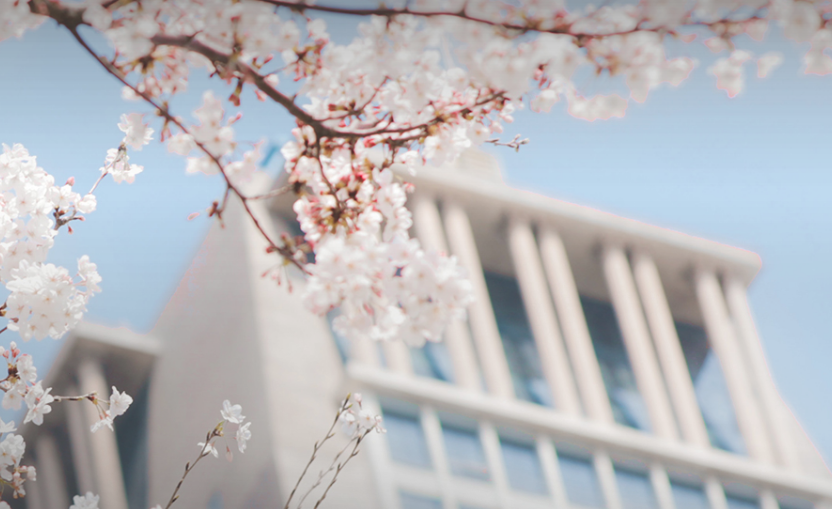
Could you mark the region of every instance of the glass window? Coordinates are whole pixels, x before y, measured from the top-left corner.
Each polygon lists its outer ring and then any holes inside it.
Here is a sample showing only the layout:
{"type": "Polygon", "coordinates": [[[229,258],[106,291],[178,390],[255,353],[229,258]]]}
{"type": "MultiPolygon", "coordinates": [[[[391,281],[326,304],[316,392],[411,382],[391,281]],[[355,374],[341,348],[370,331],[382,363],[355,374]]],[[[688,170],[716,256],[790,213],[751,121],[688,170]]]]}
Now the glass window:
{"type": "Polygon", "coordinates": [[[432,497],[427,497],[419,495],[416,495],[401,491],[400,496],[403,509],[441,509],[442,505],[440,500],[432,497]]]}
{"type": "Polygon", "coordinates": [[[605,504],[602,494],[601,489],[593,463],[590,459],[565,454],[558,452],[558,458],[560,470],[569,501],[580,506],[591,508],[604,508],[605,504]]]}
{"type": "Polygon", "coordinates": [[[814,504],[808,500],[802,499],[796,497],[785,495],[781,495],[777,497],[780,509],[814,509],[814,504]]]}
{"type": "Polygon", "coordinates": [[[622,468],[616,467],[615,472],[623,509],[658,509],[657,502],[653,488],[649,478],[646,474],[622,468]]]}
{"type": "Polygon", "coordinates": [[[424,346],[419,348],[410,348],[411,354],[411,358],[414,371],[417,375],[453,383],[453,370],[452,361],[445,342],[426,342],[424,346]]]}
{"type": "Polygon", "coordinates": [[[535,447],[532,445],[501,439],[502,450],[505,468],[510,485],[514,490],[543,494],[548,493],[542,470],[535,447]]]}
{"type": "Polygon", "coordinates": [[[582,296],[580,298],[595,352],[599,362],[603,379],[610,401],[616,422],[627,426],[646,431],[650,430],[649,416],[643,399],[638,390],[632,368],[626,351],[613,306],[608,302],[582,296]]]}
{"type": "Polygon", "coordinates": [[[391,410],[383,407],[383,424],[387,431],[387,437],[391,458],[395,461],[402,463],[425,468],[431,468],[431,461],[426,440],[423,431],[420,420],[417,416],[391,410]]]}
{"type": "Polygon", "coordinates": [[[547,406],[553,406],[553,399],[547,382],[544,377],[537,349],[528,320],[518,284],[515,278],[489,272],[485,272],[485,278],[512,378],[517,398],[547,406]]]}
{"type": "Polygon", "coordinates": [[[442,423],[442,428],[444,441],[450,467],[452,474],[484,480],[490,480],[490,475],[478,432],[442,423]]]}
{"type": "Polygon", "coordinates": [[[726,498],[728,509],[760,509],[759,504],[756,500],[735,495],[726,494],[726,498]]]}
{"type": "Polygon", "coordinates": [[[733,406],[719,361],[709,344],[706,331],[701,327],[676,321],[676,328],[686,360],[695,391],[711,443],[715,447],[738,454],[746,454],[745,444],[739,430],[733,406]]]}
{"type": "Polygon", "coordinates": [[[676,509],[709,509],[709,503],[702,487],[676,482],[671,482],[671,487],[676,509]]]}

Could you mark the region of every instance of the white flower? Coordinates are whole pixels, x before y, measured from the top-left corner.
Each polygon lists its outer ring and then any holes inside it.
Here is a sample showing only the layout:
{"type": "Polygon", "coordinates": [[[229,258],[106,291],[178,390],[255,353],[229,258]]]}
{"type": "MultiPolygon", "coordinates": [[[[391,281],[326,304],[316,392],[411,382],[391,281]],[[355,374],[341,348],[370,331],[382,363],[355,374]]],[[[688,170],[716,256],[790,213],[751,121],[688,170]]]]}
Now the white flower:
{"type": "Polygon", "coordinates": [[[743,64],[752,57],[749,53],[743,50],[734,50],[729,57],[718,59],[713,66],[708,69],[708,73],[717,78],[717,88],[726,91],[729,97],[734,97],[741,92],[744,86],[744,79],[743,64]]]}
{"type": "Polygon", "coordinates": [[[216,459],[218,456],[218,451],[215,447],[213,443],[209,442],[208,443],[200,442],[197,445],[201,448],[202,452],[202,456],[207,456],[205,455],[212,454],[216,459]]]}
{"type": "Polygon", "coordinates": [[[9,434],[4,437],[3,442],[0,442],[0,467],[11,465],[15,465],[19,463],[25,451],[25,442],[22,436],[13,434],[9,434]]]}
{"type": "Polygon", "coordinates": [[[141,150],[143,146],[150,143],[154,130],[146,125],[143,120],[143,115],[136,113],[130,113],[129,115],[125,114],[121,114],[121,121],[118,125],[119,129],[125,133],[123,141],[126,144],[137,150],[141,150]]]}
{"type": "Polygon", "coordinates": [[[73,505],[71,505],[69,509],[98,509],[99,496],[94,494],[88,491],[84,496],[77,495],[73,497],[73,505]]]}
{"type": "Polygon", "coordinates": [[[119,393],[119,392],[114,385],[112,388],[112,393],[109,400],[109,413],[113,419],[118,416],[123,415],[133,401],[133,398],[124,392],[119,393]]]}
{"type": "Polygon", "coordinates": [[[49,404],[53,402],[55,398],[50,394],[52,387],[42,390],[41,382],[37,382],[34,386],[30,387],[25,397],[25,401],[29,410],[24,420],[24,424],[29,422],[33,422],[37,425],[42,425],[44,415],[50,413],[52,409],[49,404]]]}
{"type": "Polygon", "coordinates": [[[247,441],[251,439],[251,433],[249,429],[251,422],[248,422],[238,427],[235,438],[240,452],[244,454],[245,448],[246,450],[247,441]]]}
{"type": "Polygon", "coordinates": [[[105,426],[109,428],[113,432],[113,420],[109,412],[105,411],[100,417],[91,427],[91,432],[94,433],[100,429],[105,426]]]}
{"type": "Polygon", "coordinates": [[[815,6],[811,2],[798,0],[793,3],[789,16],[787,17],[783,31],[783,35],[798,42],[804,42],[810,40],[815,33],[821,27],[822,19],[815,6]]]}
{"type": "Polygon", "coordinates": [[[242,423],[245,418],[241,413],[241,405],[232,405],[228,399],[223,402],[223,408],[221,411],[221,415],[223,419],[229,422],[233,423],[238,424],[242,423]]]}
{"type": "Polygon", "coordinates": [[[15,431],[16,431],[15,423],[14,421],[10,421],[7,423],[0,419],[0,434],[11,433],[15,431]]]}
{"type": "Polygon", "coordinates": [[[85,3],[85,8],[82,19],[87,23],[88,23],[97,30],[102,32],[110,28],[112,24],[112,13],[101,5],[100,0],[87,0],[85,3]]]}
{"type": "Polygon", "coordinates": [[[96,197],[92,194],[88,194],[83,197],[74,204],[77,211],[83,214],[88,214],[92,212],[96,209],[97,203],[96,197]]]}
{"type": "Polygon", "coordinates": [[[101,288],[97,285],[103,280],[97,271],[97,264],[90,262],[88,255],[83,255],[78,261],[78,273],[82,280],[83,284],[86,288],[88,296],[94,292],[100,292],[101,288]]]}
{"type": "Polygon", "coordinates": [[[112,148],[107,151],[105,159],[105,166],[100,169],[103,173],[110,173],[116,183],[120,183],[124,181],[128,183],[133,183],[137,174],[143,172],[143,167],[139,165],[129,163],[129,158],[126,153],[117,149],[112,148]]]}
{"type": "Polygon", "coordinates": [[[783,57],[781,53],[775,52],[769,52],[760,57],[757,61],[758,69],[758,77],[763,78],[767,77],[771,71],[778,67],[783,61],[783,57]]]}
{"type": "Polygon", "coordinates": [[[23,381],[33,384],[37,381],[37,371],[34,365],[32,356],[27,354],[18,356],[15,364],[16,366],[18,378],[23,381]]]}
{"type": "Polygon", "coordinates": [[[5,393],[2,402],[2,408],[9,409],[20,410],[23,400],[23,396],[26,390],[26,384],[20,380],[5,393]]]}

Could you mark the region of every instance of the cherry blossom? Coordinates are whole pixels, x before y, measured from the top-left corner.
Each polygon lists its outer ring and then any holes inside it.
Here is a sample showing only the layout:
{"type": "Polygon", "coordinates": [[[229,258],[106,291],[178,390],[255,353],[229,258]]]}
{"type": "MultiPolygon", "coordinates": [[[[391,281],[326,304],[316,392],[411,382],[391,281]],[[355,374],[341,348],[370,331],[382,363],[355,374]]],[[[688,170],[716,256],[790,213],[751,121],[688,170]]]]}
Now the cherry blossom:
{"type": "Polygon", "coordinates": [[[68,509],[98,509],[99,496],[94,494],[88,491],[84,496],[79,495],[73,496],[73,503],[68,509]]]}
{"type": "Polygon", "coordinates": [[[232,405],[229,400],[223,400],[223,407],[221,413],[223,419],[229,422],[237,424],[241,424],[245,418],[241,413],[242,410],[240,405],[232,405]]]}
{"type": "Polygon", "coordinates": [[[729,57],[721,58],[711,67],[707,71],[717,78],[717,88],[726,91],[729,97],[733,97],[742,91],[744,84],[744,75],[743,64],[751,58],[751,54],[743,50],[734,50],[729,57]]]}
{"type": "Polygon", "coordinates": [[[387,432],[382,426],[382,421],[381,416],[373,414],[363,407],[362,402],[362,397],[360,393],[355,393],[350,396],[342,406],[342,410],[339,417],[344,433],[353,438],[365,435],[371,431],[382,433],[387,432]]]}
{"type": "Polygon", "coordinates": [[[758,69],[758,78],[765,78],[776,68],[783,62],[783,55],[777,52],[769,52],[760,57],[757,61],[758,69]]]}
{"type": "Polygon", "coordinates": [[[52,388],[43,389],[40,381],[28,390],[24,399],[27,405],[28,411],[23,423],[33,422],[37,425],[41,425],[46,414],[50,413],[52,408],[48,405],[54,401],[54,397],[50,393],[52,388]]]}
{"type": "MultiPolygon", "coordinates": [[[[129,160],[133,150],[141,150],[157,131],[170,152],[185,157],[184,171],[221,177],[226,191],[207,214],[221,220],[229,200],[238,200],[278,261],[277,266],[296,265],[306,276],[301,299],[319,316],[337,310],[334,328],[348,338],[403,342],[413,346],[440,340],[449,322],[463,318],[472,298],[471,286],[454,256],[425,250],[409,233],[413,221],[407,205],[410,177],[426,165],[449,166],[465,150],[488,142],[518,148],[521,143],[499,141],[518,110],[561,111],[583,121],[597,121],[625,117],[630,101],[645,102],[660,86],[681,86],[700,63],[671,51],[671,39],[687,44],[700,37],[715,55],[705,67],[730,98],[741,93],[746,83],[744,65],[754,57],[739,36],[761,42],[773,24],[795,42],[812,42],[803,59],[805,74],[832,74],[832,14],[827,3],[807,0],[637,0],[577,8],[561,1],[417,0],[366,12],[335,1],[327,5],[280,0],[143,2],[0,0],[0,41],[25,34],[50,18],[67,29],[98,64],[122,84],[122,96],[148,109],[120,116],[121,141],[107,152],[99,178],[88,193],[77,192],[73,178],[59,186],[22,145],[4,146],[0,159],[0,280],[9,293],[0,313],[23,340],[61,337],[81,320],[102,279],[89,256],[79,258],[76,274],[47,261],[59,231],[97,209],[96,188],[107,174],[117,183],[132,182],[145,168],[129,160]],[[276,104],[297,121],[291,138],[282,148],[289,185],[262,196],[247,196],[244,183],[256,173],[262,143],[238,139],[235,124],[244,119],[232,110],[252,99],[276,104]],[[276,236],[256,220],[252,201],[291,193],[302,237],[276,236]],[[190,121],[171,108],[188,88],[196,71],[234,90],[225,98],[206,87],[190,121]],[[355,38],[343,44],[331,40],[326,23],[316,15],[323,9],[363,18],[355,38]],[[85,39],[88,29],[98,31],[111,46],[99,54],[85,39]],[[584,85],[590,75],[607,77],[600,87],[584,85]]],[[[55,402],[69,401],[93,403],[100,417],[91,430],[108,427],[129,408],[132,398],[113,387],[111,395],[56,396],[38,380],[32,360],[13,343],[1,351],[10,375],[1,383],[3,408],[28,408],[24,423],[41,424],[55,402]]],[[[26,445],[13,426],[0,422],[0,479],[22,497],[24,478],[35,479],[35,469],[19,464],[26,445]]],[[[215,443],[233,423],[238,450],[243,453],[252,434],[240,407],[225,400],[221,412],[223,420],[199,445],[200,453],[185,474],[205,455],[219,456],[215,443]]],[[[357,394],[345,401],[336,416],[356,447],[370,431],[383,431],[379,417],[367,412],[357,394]]],[[[757,56],[757,76],[764,78],[783,61],[779,52],[757,56]]],[[[97,495],[75,496],[74,509],[97,507],[97,495]]]]}
{"type": "Polygon", "coordinates": [[[251,422],[248,422],[238,427],[235,437],[236,443],[237,441],[238,448],[241,453],[244,453],[248,442],[251,438],[251,433],[249,429],[251,422]]]}
{"type": "Polygon", "coordinates": [[[112,393],[109,399],[109,411],[112,418],[119,416],[124,414],[132,403],[134,398],[123,392],[119,392],[114,385],[112,388],[112,393]]]}
{"type": "Polygon", "coordinates": [[[122,142],[136,150],[141,150],[143,146],[150,143],[154,130],[146,125],[143,120],[143,115],[136,113],[121,115],[121,121],[117,126],[126,134],[122,142]]]}
{"type": "Polygon", "coordinates": [[[105,159],[105,166],[100,168],[101,174],[108,174],[112,175],[113,179],[116,183],[126,182],[133,183],[136,175],[143,171],[143,167],[139,165],[129,163],[129,157],[124,149],[116,149],[110,148],[107,152],[105,159]]]}

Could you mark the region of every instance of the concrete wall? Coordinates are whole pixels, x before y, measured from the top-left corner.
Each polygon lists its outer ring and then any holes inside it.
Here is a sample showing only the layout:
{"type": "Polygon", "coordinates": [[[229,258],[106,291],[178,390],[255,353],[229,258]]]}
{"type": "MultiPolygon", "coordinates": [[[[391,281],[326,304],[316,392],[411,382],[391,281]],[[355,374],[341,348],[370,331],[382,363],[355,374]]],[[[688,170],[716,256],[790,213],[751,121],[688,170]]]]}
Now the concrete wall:
{"type": "MultiPolygon", "coordinates": [[[[182,506],[200,508],[222,501],[222,507],[281,507],[312,452],[313,444],[324,436],[347,389],[344,385],[345,374],[325,320],[306,312],[300,299],[302,282],[294,281],[293,292],[261,275],[280,261],[275,255],[265,254],[265,242],[235,202],[224,215],[227,228],[213,227],[152,333],[162,341],[162,354],[152,376],[150,400],[150,504],[165,503],[182,473],[186,461],[192,461],[198,452],[197,444],[219,420],[222,400],[228,399],[243,406],[243,413],[251,422],[252,439],[245,454],[239,453],[231,436],[218,442],[231,446],[235,457],[231,465],[224,459],[205,458],[192,473],[181,490],[182,506]]],[[[377,507],[373,482],[366,453],[352,460],[322,507],[371,509],[377,507]]],[[[324,450],[308,475],[313,482],[345,440],[339,433],[324,450]]],[[[267,228],[275,228],[264,208],[257,208],[258,216],[267,228]]],[[[303,507],[312,507],[317,498],[310,496],[303,507]]]]}

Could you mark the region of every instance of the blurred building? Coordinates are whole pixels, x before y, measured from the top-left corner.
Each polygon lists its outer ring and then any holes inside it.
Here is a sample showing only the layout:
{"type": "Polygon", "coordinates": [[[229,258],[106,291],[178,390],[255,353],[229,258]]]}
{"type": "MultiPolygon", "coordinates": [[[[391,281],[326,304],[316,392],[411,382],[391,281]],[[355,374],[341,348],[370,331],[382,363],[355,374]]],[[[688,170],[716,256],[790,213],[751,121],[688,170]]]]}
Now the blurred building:
{"type": "MultiPolygon", "coordinates": [[[[29,509],[61,508],[70,495],[90,490],[101,494],[101,509],[139,509],[166,503],[186,464],[200,451],[196,444],[217,423],[222,399],[241,404],[254,433],[246,454],[235,454],[234,463],[208,458],[186,480],[177,507],[214,509],[282,507],[316,442],[325,434],[339,403],[350,390],[363,393],[366,403],[384,415],[387,435],[370,436],[322,505],[336,509],[534,509],[538,508],[675,509],[801,509],[832,504],[832,475],[778,394],[770,374],[745,293],[761,266],[756,254],[505,186],[492,158],[471,151],[453,167],[421,170],[411,199],[415,235],[429,248],[453,253],[467,269],[477,295],[466,322],[450,326],[444,342],[412,350],[402,344],[349,343],[333,334],[327,320],[308,313],[298,298],[304,281],[290,270],[280,286],[262,277],[276,262],[250,221],[234,208],[225,215],[226,229],[215,224],[150,336],[88,325],[78,329],[66,343],[47,380],[63,392],[107,391],[114,384],[136,396],[134,406],[116,422],[116,432],[87,432],[96,415],[88,405],[59,404],[44,426],[25,430],[40,476],[27,500],[29,509]]],[[[262,226],[275,234],[299,232],[288,197],[257,205],[262,226]]],[[[324,450],[299,492],[304,492],[339,447],[324,450]]]]}

